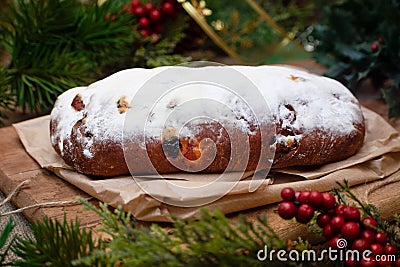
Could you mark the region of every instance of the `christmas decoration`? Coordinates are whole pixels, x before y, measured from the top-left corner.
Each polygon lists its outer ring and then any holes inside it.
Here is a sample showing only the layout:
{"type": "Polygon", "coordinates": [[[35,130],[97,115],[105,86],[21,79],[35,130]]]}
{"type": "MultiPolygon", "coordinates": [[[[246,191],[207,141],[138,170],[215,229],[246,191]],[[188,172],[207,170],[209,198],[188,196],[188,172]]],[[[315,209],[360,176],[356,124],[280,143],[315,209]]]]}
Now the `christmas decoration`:
{"type": "MultiPolygon", "coordinates": [[[[80,227],[79,221],[72,221],[68,222],[65,218],[62,222],[58,221],[46,219],[42,222],[36,224],[33,228],[35,239],[19,239],[13,244],[12,251],[21,258],[12,263],[17,266],[64,266],[75,266],[71,260],[74,259],[87,256],[95,250],[100,250],[105,249],[105,243],[102,241],[97,241],[93,239],[91,231],[88,231],[80,227]]],[[[94,260],[90,265],[81,264],[78,266],[106,266],[98,260],[94,260]]]]}
{"type": "Polygon", "coordinates": [[[399,1],[386,0],[382,1],[367,0],[367,1],[348,0],[331,2],[325,6],[321,22],[315,26],[311,36],[314,40],[315,48],[313,54],[318,62],[328,67],[326,75],[339,80],[355,92],[359,89],[362,81],[370,79],[375,87],[382,92],[382,96],[389,108],[389,117],[400,117],[400,68],[398,62],[400,58],[400,25],[397,20],[400,15],[400,5],[399,1]]]}
{"type": "Polygon", "coordinates": [[[144,5],[138,0],[131,0],[130,5],[126,5],[122,8],[129,13],[134,15],[135,19],[138,21],[139,29],[139,33],[144,37],[150,37],[156,41],[159,41],[160,35],[163,31],[165,26],[168,26],[169,22],[176,20],[178,16],[181,6],[176,0],[162,1],[157,4],[157,6],[150,2],[145,3],[144,5]]]}
{"type": "Polygon", "coordinates": [[[304,22],[305,18],[313,18],[317,9],[312,0],[305,4],[301,4],[296,1],[259,1],[251,0],[234,2],[225,0],[217,1],[194,0],[190,1],[183,1],[182,6],[186,11],[198,24],[209,37],[223,50],[229,55],[244,62],[249,62],[254,64],[281,63],[288,60],[303,59],[308,58],[308,54],[304,50],[300,33],[304,32],[307,28],[300,24],[304,22]],[[298,8],[300,4],[303,8],[298,8]],[[283,28],[280,23],[285,26],[283,28]]]}
{"type": "Polygon", "coordinates": [[[334,194],[326,192],[321,194],[317,191],[309,191],[295,192],[290,188],[284,188],[281,193],[283,201],[278,205],[278,214],[284,219],[291,219],[295,217],[297,222],[311,225],[316,225],[320,228],[316,231],[320,233],[326,238],[325,246],[346,251],[351,250],[355,250],[361,253],[370,252],[372,256],[369,261],[364,258],[360,259],[346,259],[345,266],[379,266],[395,266],[398,257],[397,250],[399,246],[400,237],[398,221],[395,226],[388,224],[380,219],[379,211],[374,207],[363,203],[355,197],[345,182],[340,189],[335,189],[334,194]],[[287,212],[282,212],[283,207],[289,206],[288,202],[292,205],[290,210],[294,213],[287,217],[287,212]],[[345,195],[361,206],[357,207],[345,203],[346,200],[345,195]],[[292,195],[297,195],[297,198],[293,198],[292,195]],[[379,261],[379,258],[386,260],[379,261]],[[363,214],[360,213],[360,208],[363,214]],[[316,197],[311,198],[312,195],[316,197]]]}
{"type": "MultiPolygon", "coordinates": [[[[102,228],[98,230],[110,238],[95,241],[90,231],[80,227],[79,221],[55,221],[48,219],[33,224],[34,238],[19,238],[11,243],[11,249],[20,257],[12,262],[1,262],[1,264],[24,266],[63,266],[262,266],[318,266],[329,264],[328,266],[399,266],[400,232],[400,216],[396,216],[393,222],[389,223],[381,219],[378,208],[358,200],[345,182],[331,192],[305,191],[299,192],[289,188],[282,189],[283,200],[277,207],[279,216],[281,207],[291,203],[291,207],[295,206],[295,215],[288,216],[292,222],[306,224],[310,229],[326,238],[322,243],[312,244],[300,237],[296,240],[282,241],[268,224],[267,218],[259,217],[255,223],[241,216],[234,224],[219,211],[211,212],[204,208],[198,218],[194,219],[173,218],[173,224],[165,227],[156,224],[146,227],[139,224],[128,212],[124,212],[121,206],[113,211],[106,205],[101,203],[99,208],[81,199],[85,207],[97,213],[102,218],[102,228]],[[314,251],[319,261],[280,261],[276,255],[267,261],[259,255],[265,245],[269,251],[281,251],[287,253],[294,251],[298,253],[314,251]],[[350,255],[346,258],[338,258],[334,262],[322,251],[328,249],[344,252],[340,255],[350,255]],[[345,252],[349,251],[371,252],[364,257],[358,259],[345,252]],[[384,260],[377,262],[378,254],[384,260]]],[[[0,237],[0,246],[7,239],[10,229],[4,229],[0,237]]]]}

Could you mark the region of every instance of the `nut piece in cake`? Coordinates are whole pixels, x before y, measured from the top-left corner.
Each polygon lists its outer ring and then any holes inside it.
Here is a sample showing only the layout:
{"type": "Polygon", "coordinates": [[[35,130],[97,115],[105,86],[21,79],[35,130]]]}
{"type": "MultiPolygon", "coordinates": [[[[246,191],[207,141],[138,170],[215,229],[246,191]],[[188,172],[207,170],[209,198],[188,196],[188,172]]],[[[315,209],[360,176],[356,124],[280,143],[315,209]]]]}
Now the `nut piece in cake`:
{"type": "Polygon", "coordinates": [[[120,114],[126,113],[125,112],[131,107],[129,103],[126,99],[126,96],[124,96],[120,97],[116,102],[118,111],[120,114]]]}

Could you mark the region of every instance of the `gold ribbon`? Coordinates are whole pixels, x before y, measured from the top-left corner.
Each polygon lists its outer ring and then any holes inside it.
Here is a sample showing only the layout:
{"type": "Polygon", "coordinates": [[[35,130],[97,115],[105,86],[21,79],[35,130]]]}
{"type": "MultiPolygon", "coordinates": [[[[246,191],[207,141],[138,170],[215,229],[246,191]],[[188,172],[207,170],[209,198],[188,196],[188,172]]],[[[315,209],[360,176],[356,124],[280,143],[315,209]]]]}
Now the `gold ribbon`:
{"type": "Polygon", "coordinates": [[[284,37],[286,37],[288,36],[286,31],[276,23],[268,13],[262,8],[253,0],[246,0],[249,5],[264,19],[267,23],[284,37]]]}
{"type": "Polygon", "coordinates": [[[222,49],[229,55],[242,61],[246,61],[241,57],[222,40],[218,35],[209,25],[205,19],[203,15],[199,14],[197,10],[194,8],[192,4],[186,1],[182,3],[182,5],[185,10],[196,22],[203,30],[213,41],[216,44],[222,49]]]}
{"type": "MultiPolygon", "coordinates": [[[[254,63],[246,59],[237,53],[235,48],[229,46],[210,26],[201,12],[201,10],[196,9],[192,3],[186,0],[178,0],[182,5],[185,10],[196,22],[210,38],[212,41],[222,49],[230,56],[244,62],[254,63]]],[[[283,47],[287,45],[293,41],[289,36],[285,30],[273,20],[271,16],[259,5],[253,0],[246,0],[247,4],[259,15],[261,19],[266,21],[269,26],[282,36],[282,40],[277,47],[283,47]]],[[[294,42],[299,48],[301,46],[294,42]]],[[[193,1],[197,2],[198,1],[192,0],[193,1]]],[[[304,51],[302,47],[300,48],[304,51]]]]}

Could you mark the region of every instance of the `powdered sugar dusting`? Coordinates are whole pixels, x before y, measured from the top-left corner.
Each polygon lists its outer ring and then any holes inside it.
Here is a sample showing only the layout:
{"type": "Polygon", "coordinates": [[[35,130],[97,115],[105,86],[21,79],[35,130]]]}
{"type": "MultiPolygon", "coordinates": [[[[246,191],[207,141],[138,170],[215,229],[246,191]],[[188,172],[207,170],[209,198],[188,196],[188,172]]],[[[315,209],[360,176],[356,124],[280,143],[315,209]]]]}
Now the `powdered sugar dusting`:
{"type": "MultiPolygon", "coordinates": [[[[216,68],[224,68],[216,66],[198,68],[174,67],[170,80],[160,84],[158,89],[165,90],[165,94],[155,104],[151,94],[142,96],[141,102],[133,106],[131,102],[140,89],[148,80],[169,67],[163,67],[152,69],[142,69],[138,68],[121,71],[86,87],[80,87],[69,90],[60,95],[51,114],[52,120],[58,121],[57,127],[52,139],[53,144],[59,139],[58,147],[63,151],[63,142],[69,142],[72,127],[83,118],[85,135],[80,136],[85,147],[84,153],[88,157],[92,157],[90,149],[93,143],[92,139],[122,142],[122,136],[132,139],[136,136],[143,134],[143,125],[136,125],[132,122],[124,132],[126,114],[130,111],[135,111],[130,114],[130,120],[135,121],[135,115],[140,122],[146,116],[147,137],[159,139],[165,126],[170,127],[179,127],[187,123],[187,118],[195,117],[200,114],[204,117],[209,117],[225,123],[250,134],[253,133],[256,122],[252,109],[257,111],[257,106],[249,106],[242,100],[242,96],[237,95],[219,86],[205,83],[188,85],[183,88],[176,88],[171,91],[171,84],[182,75],[190,76],[194,72],[202,71],[210,75],[217,75],[216,68]],[[82,100],[85,105],[83,110],[77,111],[70,105],[77,93],[81,94],[82,100]],[[217,103],[211,106],[195,100],[211,98],[217,103]],[[117,104],[121,97],[127,102],[122,111],[118,108],[117,104]],[[173,114],[181,109],[185,110],[185,116],[174,118],[173,114]],[[151,110],[152,114],[142,114],[140,110],[151,110]],[[189,103],[190,109],[184,109],[189,103]],[[164,125],[167,120],[168,125],[164,125]]],[[[355,130],[354,123],[362,123],[363,119],[357,100],[345,87],[338,82],[331,79],[315,75],[296,69],[280,66],[261,66],[257,67],[243,66],[230,66],[235,70],[243,74],[256,85],[269,104],[273,117],[267,115],[257,119],[262,123],[269,123],[273,122],[293,133],[290,137],[281,135],[276,138],[278,142],[297,141],[307,132],[317,129],[328,131],[333,135],[346,135],[355,130]]],[[[225,77],[231,82],[242,83],[242,79],[238,77],[225,77]]],[[[199,119],[197,123],[206,122],[199,119]]],[[[260,101],[260,106],[266,102],[260,101]]]]}
{"type": "Polygon", "coordinates": [[[320,129],[331,132],[334,135],[346,135],[355,130],[354,123],[362,123],[363,117],[358,102],[348,89],[338,82],[332,79],[312,74],[296,69],[277,66],[264,66],[255,68],[252,72],[246,67],[238,67],[239,70],[244,72],[260,89],[268,101],[273,114],[276,114],[276,120],[282,119],[283,126],[290,126],[294,130],[309,131],[315,129],[320,129]],[[288,113],[287,109],[282,108],[282,104],[290,104],[295,111],[297,120],[292,121],[293,119],[288,113]]]}

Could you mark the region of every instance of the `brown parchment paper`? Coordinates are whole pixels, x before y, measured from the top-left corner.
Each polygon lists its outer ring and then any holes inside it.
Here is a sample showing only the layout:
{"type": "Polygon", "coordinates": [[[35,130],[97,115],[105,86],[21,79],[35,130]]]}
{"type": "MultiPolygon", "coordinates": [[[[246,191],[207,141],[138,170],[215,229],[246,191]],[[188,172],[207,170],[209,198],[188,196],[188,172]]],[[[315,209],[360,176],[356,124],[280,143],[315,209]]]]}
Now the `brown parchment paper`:
{"type": "MultiPolygon", "coordinates": [[[[250,193],[249,188],[253,172],[246,172],[232,190],[221,198],[206,205],[210,209],[218,209],[225,213],[231,213],[257,207],[276,202],[280,200],[280,190],[289,184],[297,190],[312,189],[323,191],[329,190],[339,181],[347,180],[351,186],[381,179],[392,174],[400,169],[400,133],[388,124],[382,117],[368,109],[362,108],[366,123],[366,135],[364,145],[356,155],[342,161],[311,168],[288,168],[271,171],[256,191],[250,193]]],[[[196,216],[200,207],[182,207],[165,204],[163,200],[186,201],[196,201],[196,198],[204,198],[213,197],[214,192],[210,191],[201,196],[194,196],[186,191],[179,191],[165,183],[160,183],[159,178],[149,177],[145,183],[146,189],[151,189],[152,195],[157,195],[157,200],[142,190],[135,181],[131,176],[124,176],[105,179],[94,178],[76,172],[57,155],[50,144],[49,129],[50,116],[45,116],[13,125],[17,132],[26,150],[39,164],[43,168],[50,170],[64,180],[86,192],[92,196],[112,206],[123,205],[125,209],[130,211],[138,220],[159,222],[170,221],[171,215],[185,218],[196,216]]],[[[186,187],[194,187],[203,185],[215,180],[219,174],[192,174],[179,173],[163,176],[174,184],[186,187]]]]}

